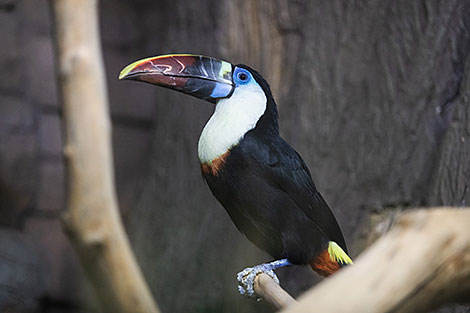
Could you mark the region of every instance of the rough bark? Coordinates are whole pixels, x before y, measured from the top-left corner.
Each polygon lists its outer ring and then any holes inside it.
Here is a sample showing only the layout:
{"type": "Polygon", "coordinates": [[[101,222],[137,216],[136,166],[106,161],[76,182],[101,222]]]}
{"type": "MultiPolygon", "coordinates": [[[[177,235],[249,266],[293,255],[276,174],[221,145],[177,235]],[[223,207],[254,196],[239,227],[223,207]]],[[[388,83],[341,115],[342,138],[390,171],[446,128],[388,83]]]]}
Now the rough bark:
{"type": "Polygon", "coordinates": [[[133,312],[159,312],[153,300],[132,253],[120,219],[115,192],[110,137],[111,131],[109,118],[107,93],[100,47],[96,0],[52,0],[52,6],[54,15],[58,63],[58,78],[61,89],[64,117],[64,123],[66,142],[64,150],[67,162],[68,184],[68,210],[64,216],[64,225],[90,281],[94,288],[103,311],[128,313],[133,312]]]}

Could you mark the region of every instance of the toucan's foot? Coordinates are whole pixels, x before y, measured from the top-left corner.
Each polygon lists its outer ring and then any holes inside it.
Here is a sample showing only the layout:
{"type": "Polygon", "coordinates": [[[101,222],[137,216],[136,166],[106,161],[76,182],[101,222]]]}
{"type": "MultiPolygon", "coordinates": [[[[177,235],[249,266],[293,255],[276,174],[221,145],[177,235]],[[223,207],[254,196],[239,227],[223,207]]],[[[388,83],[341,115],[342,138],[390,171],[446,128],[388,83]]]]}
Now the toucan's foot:
{"type": "Polygon", "coordinates": [[[239,286],[238,287],[240,294],[250,297],[255,298],[254,286],[254,282],[257,275],[261,273],[264,273],[271,277],[275,282],[279,284],[279,280],[275,273],[274,274],[274,269],[285,266],[292,265],[287,259],[281,259],[269,263],[265,263],[252,267],[245,268],[245,269],[237,274],[237,278],[239,286]]]}

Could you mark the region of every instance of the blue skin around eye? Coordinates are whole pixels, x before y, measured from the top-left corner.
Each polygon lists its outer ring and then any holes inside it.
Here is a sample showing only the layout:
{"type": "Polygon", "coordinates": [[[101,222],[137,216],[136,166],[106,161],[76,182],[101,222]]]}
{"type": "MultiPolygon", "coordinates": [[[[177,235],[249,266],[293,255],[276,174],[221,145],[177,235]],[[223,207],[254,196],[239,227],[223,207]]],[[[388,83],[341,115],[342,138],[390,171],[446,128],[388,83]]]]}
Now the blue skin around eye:
{"type": "Polygon", "coordinates": [[[250,83],[252,79],[251,75],[247,70],[243,69],[237,68],[234,73],[234,81],[237,85],[241,85],[250,83]],[[244,80],[240,80],[239,77],[240,73],[245,73],[243,74],[247,75],[248,79],[244,80]]]}
{"type": "Polygon", "coordinates": [[[216,83],[216,84],[211,94],[210,93],[210,97],[215,99],[219,98],[223,98],[228,96],[231,92],[232,90],[232,86],[227,84],[221,83],[216,83]]]}

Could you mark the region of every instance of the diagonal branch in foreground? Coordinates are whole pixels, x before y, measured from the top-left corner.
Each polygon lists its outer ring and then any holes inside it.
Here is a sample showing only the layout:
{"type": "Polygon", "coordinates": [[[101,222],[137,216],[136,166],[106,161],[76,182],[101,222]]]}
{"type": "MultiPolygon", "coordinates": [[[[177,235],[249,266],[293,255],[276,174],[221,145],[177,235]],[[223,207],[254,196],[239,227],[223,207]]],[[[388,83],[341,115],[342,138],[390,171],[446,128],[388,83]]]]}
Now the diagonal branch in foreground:
{"type": "Polygon", "coordinates": [[[130,313],[157,313],[158,309],[145,282],[131,250],[120,219],[115,192],[111,146],[111,134],[106,86],[99,40],[97,5],[97,0],[51,0],[55,26],[55,37],[58,63],[58,79],[61,91],[66,142],[65,153],[67,163],[68,185],[68,210],[64,217],[64,225],[74,248],[78,254],[81,263],[97,295],[103,312],[130,313]]]}
{"type": "Polygon", "coordinates": [[[395,312],[397,313],[426,312],[446,303],[470,301],[470,209],[436,208],[407,213],[400,217],[390,232],[380,239],[356,260],[354,265],[347,268],[316,286],[299,298],[299,302],[291,305],[281,312],[288,313],[308,312],[369,313],[395,312]]]}
{"type": "Polygon", "coordinates": [[[400,216],[391,231],[378,241],[357,259],[354,265],[345,269],[314,287],[300,298],[298,303],[291,297],[267,275],[259,274],[255,281],[255,292],[277,308],[284,308],[283,313],[312,312],[366,312],[376,313],[387,312],[407,313],[429,311],[447,303],[462,302],[470,302],[470,209],[444,208],[411,211],[400,216]]]}

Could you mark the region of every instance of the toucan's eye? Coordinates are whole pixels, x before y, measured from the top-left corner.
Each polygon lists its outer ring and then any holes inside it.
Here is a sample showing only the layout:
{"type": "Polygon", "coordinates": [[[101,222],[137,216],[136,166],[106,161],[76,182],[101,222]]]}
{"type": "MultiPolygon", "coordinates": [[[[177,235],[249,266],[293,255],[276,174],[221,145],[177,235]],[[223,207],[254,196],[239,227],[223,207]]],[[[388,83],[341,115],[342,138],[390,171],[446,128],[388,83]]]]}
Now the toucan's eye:
{"type": "Polygon", "coordinates": [[[251,74],[246,69],[240,68],[235,69],[234,78],[235,83],[240,84],[247,84],[251,79],[251,74]]]}
{"type": "Polygon", "coordinates": [[[242,72],[238,74],[238,76],[239,80],[244,81],[246,81],[248,79],[248,75],[245,73],[242,72]]]}

